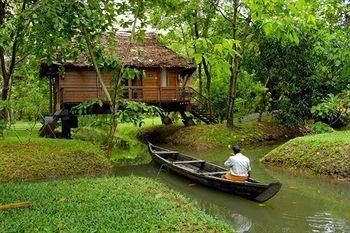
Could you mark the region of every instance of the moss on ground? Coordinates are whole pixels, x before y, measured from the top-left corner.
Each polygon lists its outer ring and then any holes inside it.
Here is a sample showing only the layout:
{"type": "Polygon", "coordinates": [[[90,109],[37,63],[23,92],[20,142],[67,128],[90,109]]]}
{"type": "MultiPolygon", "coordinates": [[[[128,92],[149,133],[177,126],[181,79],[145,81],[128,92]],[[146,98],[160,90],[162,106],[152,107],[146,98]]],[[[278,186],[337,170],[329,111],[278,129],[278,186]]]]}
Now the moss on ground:
{"type": "Polygon", "coordinates": [[[218,147],[226,146],[230,144],[237,143],[243,145],[251,145],[264,144],[270,142],[283,141],[301,134],[299,129],[292,130],[276,124],[267,122],[263,122],[249,121],[251,122],[236,123],[234,129],[230,132],[224,124],[210,125],[198,125],[190,127],[176,126],[164,126],[164,125],[147,128],[140,131],[138,137],[145,141],[148,140],[156,143],[160,143],[178,145],[200,150],[207,149],[212,149],[218,147]]]}
{"type": "Polygon", "coordinates": [[[31,138],[26,128],[21,128],[14,131],[7,132],[4,139],[0,140],[0,182],[24,181],[61,178],[69,178],[81,176],[91,176],[99,174],[104,174],[110,170],[110,164],[103,152],[99,147],[90,143],[77,140],[53,139],[40,138],[36,135],[37,131],[35,130],[31,138]]]}
{"type": "Polygon", "coordinates": [[[341,178],[350,179],[350,131],[341,131],[339,132],[328,133],[296,138],[275,149],[265,156],[261,161],[266,164],[294,169],[302,169],[317,174],[322,174],[334,177],[341,178]]]}
{"type": "Polygon", "coordinates": [[[195,204],[182,196],[156,181],[139,177],[124,177],[120,178],[103,178],[55,181],[40,183],[17,183],[0,185],[0,205],[17,202],[31,202],[32,206],[24,208],[16,208],[0,211],[0,229],[4,232],[232,232],[229,226],[223,222],[215,219],[198,209],[195,204]]]}

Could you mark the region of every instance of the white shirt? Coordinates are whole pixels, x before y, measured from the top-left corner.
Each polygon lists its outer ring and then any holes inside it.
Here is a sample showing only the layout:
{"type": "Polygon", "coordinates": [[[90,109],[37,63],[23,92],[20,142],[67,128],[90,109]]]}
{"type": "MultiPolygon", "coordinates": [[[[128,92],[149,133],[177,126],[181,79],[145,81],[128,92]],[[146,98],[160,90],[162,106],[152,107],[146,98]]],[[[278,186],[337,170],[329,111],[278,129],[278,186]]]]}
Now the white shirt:
{"type": "Polygon", "coordinates": [[[251,170],[250,163],[249,159],[247,157],[240,153],[237,153],[237,154],[230,156],[224,165],[228,167],[230,167],[230,172],[232,175],[239,176],[248,176],[248,172],[251,170]]]}

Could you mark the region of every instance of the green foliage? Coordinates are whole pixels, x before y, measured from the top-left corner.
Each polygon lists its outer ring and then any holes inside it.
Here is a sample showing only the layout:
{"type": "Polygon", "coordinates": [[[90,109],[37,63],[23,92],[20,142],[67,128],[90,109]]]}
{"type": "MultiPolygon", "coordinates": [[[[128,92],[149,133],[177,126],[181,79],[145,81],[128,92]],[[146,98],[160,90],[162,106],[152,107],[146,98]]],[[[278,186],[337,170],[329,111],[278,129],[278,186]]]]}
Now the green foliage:
{"type": "Polygon", "coordinates": [[[4,232],[26,230],[32,232],[51,232],[55,231],[74,232],[91,232],[95,231],[110,232],[112,228],[114,232],[232,232],[230,226],[221,221],[215,219],[198,208],[195,204],[186,198],[158,181],[142,177],[131,176],[127,177],[66,180],[36,183],[28,183],[2,184],[0,188],[1,204],[13,203],[20,200],[31,202],[32,206],[28,208],[16,208],[0,212],[0,227],[4,232]]]}
{"type": "Polygon", "coordinates": [[[330,94],[327,99],[326,99],[321,103],[311,108],[311,111],[315,117],[317,119],[325,122],[336,127],[341,127],[345,125],[350,122],[350,91],[346,91],[348,92],[341,93],[337,95],[330,94]]]}
{"type": "MultiPolygon", "coordinates": [[[[206,61],[212,84],[210,90],[214,105],[220,106],[220,113],[225,116],[229,87],[229,79],[233,68],[232,61],[234,57],[239,58],[242,64],[238,79],[238,91],[236,96],[235,113],[241,115],[251,112],[273,110],[278,121],[290,127],[294,127],[312,117],[310,110],[312,106],[318,106],[328,94],[336,95],[344,90],[350,81],[350,49],[347,13],[350,5],[342,1],[329,0],[326,5],[318,1],[296,0],[278,1],[258,0],[238,1],[239,4],[235,39],[232,33],[233,2],[227,1],[190,0],[142,1],[134,0],[117,2],[113,1],[61,1],[7,1],[4,17],[1,22],[0,47],[4,52],[6,73],[10,72],[12,76],[11,100],[5,104],[12,110],[13,119],[36,119],[47,114],[48,99],[47,80],[38,81],[38,65],[41,58],[45,57],[49,65],[54,60],[63,63],[68,60],[76,60],[81,52],[87,52],[86,38],[90,39],[98,66],[104,67],[113,74],[111,84],[117,84],[119,75],[124,81],[143,76],[144,72],[128,67],[120,75],[123,66],[116,49],[118,45],[114,40],[115,32],[114,28],[130,28],[137,17],[135,43],[142,41],[145,25],[151,24],[165,33],[158,38],[175,50],[198,64],[206,61]],[[17,58],[12,74],[9,69],[12,57],[17,58]],[[15,44],[17,48],[17,55],[10,57],[15,44]],[[107,54],[104,46],[106,43],[112,45],[107,54]],[[120,15],[128,15],[134,17],[116,17],[120,15]],[[81,29],[86,28],[87,37],[81,29]],[[252,23],[246,24],[247,20],[252,23]]],[[[136,118],[141,116],[130,106],[126,112],[118,112],[118,118],[126,122],[141,124],[136,118]]],[[[211,84],[202,69],[202,77],[204,86],[211,84]]],[[[86,103],[77,113],[84,114],[90,104],[86,103]]],[[[123,95],[120,87],[116,93],[123,95]]],[[[137,108],[145,112],[142,106],[137,108]]]]}
{"type": "Polygon", "coordinates": [[[49,88],[48,80],[45,79],[41,80],[35,76],[31,74],[27,73],[25,77],[20,78],[18,77],[13,85],[14,86],[12,92],[10,101],[11,105],[12,115],[13,120],[17,120],[34,121],[42,119],[49,114],[49,95],[48,86],[49,88]]]}
{"type": "Polygon", "coordinates": [[[327,124],[319,121],[318,121],[318,122],[313,123],[315,124],[310,125],[311,129],[315,131],[315,133],[327,133],[335,131],[333,130],[334,129],[327,124]]]}
{"type": "Polygon", "coordinates": [[[323,119],[330,123],[332,123],[339,118],[340,114],[338,110],[340,103],[340,99],[332,94],[330,94],[326,100],[322,103],[318,105],[312,107],[311,111],[314,115],[316,117],[320,119],[323,119]]]}
{"type": "MultiPolygon", "coordinates": [[[[240,77],[240,81],[238,84],[238,93],[236,103],[235,102],[236,107],[236,111],[245,115],[256,112],[259,112],[260,108],[264,105],[262,104],[263,98],[266,94],[268,97],[268,90],[259,80],[258,82],[256,77],[242,70],[240,77]]],[[[264,110],[262,108],[263,113],[268,107],[268,103],[264,110]]]]}
{"type": "MultiPolygon", "coordinates": [[[[131,101],[126,99],[120,99],[119,104],[118,102],[119,107],[116,113],[117,118],[119,123],[131,123],[135,125],[141,126],[143,124],[143,120],[147,117],[153,116],[158,114],[163,111],[155,106],[148,105],[142,102],[131,101]]],[[[94,106],[98,106],[102,107],[104,103],[101,99],[91,99],[80,104],[72,108],[72,113],[76,115],[81,115],[88,114],[94,106]]],[[[106,125],[110,124],[110,117],[104,117],[96,118],[95,117],[96,121],[90,122],[89,126],[93,126],[106,125]]]]}
{"type": "Polygon", "coordinates": [[[163,111],[159,108],[155,106],[148,105],[142,102],[131,101],[126,99],[122,99],[124,100],[121,100],[120,105],[121,110],[117,112],[117,116],[120,122],[125,123],[131,123],[135,125],[141,126],[144,122],[144,118],[157,115],[163,111]]]}
{"type": "MultiPolygon", "coordinates": [[[[274,110],[278,121],[290,127],[294,127],[312,117],[310,110],[312,106],[318,104],[324,96],[331,93],[336,94],[343,90],[349,82],[350,64],[348,31],[346,27],[348,20],[341,18],[349,9],[349,4],[331,0],[328,5],[315,1],[239,1],[244,12],[239,12],[236,28],[237,38],[232,39],[233,2],[223,1],[187,1],[185,5],[179,2],[167,1],[153,14],[155,26],[170,32],[161,39],[174,49],[199,64],[205,59],[208,64],[212,82],[211,91],[212,100],[217,105],[226,107],[229,82],[231,71],[230,59],[235,56],[241,59],[242,65],[238,80],[238,89],[235,107],[235,112],[241,114],[252,111],[259,111],[274,110]],[[247,15],[251,17],[253,27],[248,27],[248,32],[243,31],[247,15]],[[195,25],[197,25],[199,35],[195,35],[195,25]],[[247,73],[251,78],[249,84],[246,80],[247,73]],[[161,20],[165,13],[167,20],[161,20]]],[[[203,86],[208,84],[202,70],[203,86]]]]}
{"type": "Polygon", "coordinates": [[[87,114],[90,112],[92,112],[93,107],[96,106],[102,107],[103,105],[103,100],[101,99],[89,99],[91,100],[83,101],[85,102],[78,104],[80,105],[75,106],[71,109],[71,113],[75,115],[82,115],[87,114]]]}
{"type": "Polygon", "coordinates": [[[242,66],[249,72],[253,72],[257,80],[263,83],[268,92],[262,93],[262,98],[259,99],[257,105],[265,108],[269,107],[274,113],[274,115],[279,122],[289,127],[294,127],[299,124],[303,124],[307,120],[312,117],[310,110],[313,105],[319,102],[321,97],[327,93],[334,90],[329,88],[325,82],[329,79],[317,76],[319,58],[315,49],[315,43],[318,39],[313,36],[311,31],[305,30],[299,33],[299,44],[295,45],[273,38],[267,37],[262,34],[257,35],[258,48],[252,47],[247,52],[248,57],[242,66]]]}

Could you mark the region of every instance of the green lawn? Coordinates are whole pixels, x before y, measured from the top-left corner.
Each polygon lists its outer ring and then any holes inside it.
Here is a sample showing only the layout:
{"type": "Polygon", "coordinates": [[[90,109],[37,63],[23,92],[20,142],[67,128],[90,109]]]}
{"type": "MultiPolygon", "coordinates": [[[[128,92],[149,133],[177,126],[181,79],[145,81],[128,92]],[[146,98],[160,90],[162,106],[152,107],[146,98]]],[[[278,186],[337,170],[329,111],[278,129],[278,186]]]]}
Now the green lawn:
{"type": "Polygon", "coordinates": [[[29,207],[0,210],[0,232],[233,232],[228,225],[211,217],[200,210],[192,203],[182,196],[156,181],[144,178],[131,176],[120,178],[102,178],[55,181],[40,183],[9,183],[0,185],[0,205],[18,202],[29,202],[33,205],[29,207]]]}
{"type": "Polygon", "coordinates": [[[337,132],[327,133],[296,138],[277,148],[263,158],[264,163],[295,169],[301,169],[309,171],[315,174],[323,174],[336,177],[350,179],[350,131],[341,131],[337,132]]]}

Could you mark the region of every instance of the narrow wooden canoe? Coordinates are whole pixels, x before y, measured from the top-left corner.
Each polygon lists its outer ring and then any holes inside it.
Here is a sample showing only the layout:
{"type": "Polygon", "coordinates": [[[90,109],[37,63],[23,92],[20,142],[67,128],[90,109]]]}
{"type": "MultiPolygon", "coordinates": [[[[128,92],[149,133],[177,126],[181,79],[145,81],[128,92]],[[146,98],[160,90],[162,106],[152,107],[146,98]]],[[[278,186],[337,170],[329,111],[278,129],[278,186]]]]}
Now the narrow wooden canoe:
{"type": "Polygon", "coordinates": [[[227,172],[227,169],[221,167],[196,158],[173,151],[148,143],[149,151],[154,161],[160,165],[166,167],[170,170],[191,180],[197,183],[229,193],[241,196],[248,199],[258,202],[265,202],[274,196],[280,189],[282,185],[280,182],[265,184],[250,178],[245,182],[237,182],[229,181],[221,176],[227,172]]]}

